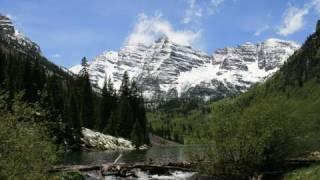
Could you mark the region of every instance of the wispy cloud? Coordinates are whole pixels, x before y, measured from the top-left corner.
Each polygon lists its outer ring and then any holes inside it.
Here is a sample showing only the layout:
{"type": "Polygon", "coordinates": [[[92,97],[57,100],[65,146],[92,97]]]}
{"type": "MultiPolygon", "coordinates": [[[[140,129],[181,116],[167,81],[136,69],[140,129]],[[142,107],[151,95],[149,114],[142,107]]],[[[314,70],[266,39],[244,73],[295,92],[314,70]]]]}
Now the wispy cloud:
{"type": "Polygon", "coordinates": [[[57,53],[53,54],[50,56],[55,59],[57,59],[61,58],[61,55],[57,53]]]}
{"type": "Polygon", "coordinates": [[[313,5],[316,12],[320,15],[320,0],[314,0],[312,1],[312,5],[313,5]]]}
{"type": "Polygon", "coordinates": [[[211,0],[208,6],[207,10],[210,16],[211,15],[212,15],[218,12],[219,12],[219,7],[226,1],[224,0],[211,0]]]}
{"type": "Polygon", "coordinates": [[[196,0],[188,0],[188,8],[185,13],[185,16],[182,21],[185,24],[187,24],[191,22],[191,21],[196,19],[202,17],[202,8],[198,5],[196,4],[196,0]]]}
{"type": "Polygon", "coordinates": [[[226,1],[224,0],[217,0],[203,1],[201,4],[199,0],[187,0],[188,6],[185,12],[185,16],[183,17],[182,22],[183,24],[187,24],[195,22],[199,22],[202,17],[205,16],[210,16],[219,12],[219,9],[221,5],[226,1]]]}
{"type": "Polygon", "coordinates": [[[280,28],[279,27],[278,34],[285,36],[292,34],[300,30],[304,25],[304,17],[309,13],[309,9],[307,8],[302,8],[300,9],[291,5],[290,6],[285,12],[282,26],[280,28]]]}
{"type": "Polygon", "coordinates": [[[256,30],[257,31],[253,34],[256,36],[259,36],[264,32],[270,29],[270,26],[266,25],[267,26],[264,26],[256,30]]]}
{"type": "Polygon", "coordinates": [[[278,28],[278,32],[277,33],[284,36],[287,36],[296,32],[300,30],[304,27],[305,23],[305,16],[306,16],[313,10],[320,14],[320,0],[312,0],[304,4],[304,6],[300,8],[292,5],[290,3],[283,16],[283,20],[282,25],[278,28]]]}
{"type": "Polygon", "coordinates": [[[132,33],[127,37],[126,43],[131,44],[136,44],[141,43],[146,44],[150,44],[155,41],[155,40],[161,36],[165,35],[166,36],[172,41],[179,44],[186,45],[193,45],[194,42],[200,38],[201,34],[201,30],[197,31],[185,30],[178,30],[174,29],[170,22],[163,18],[161,13],[159,13],[154,16],[148,16],[144,13],[140,14],[137,22],[134,28],[132,33]]]}

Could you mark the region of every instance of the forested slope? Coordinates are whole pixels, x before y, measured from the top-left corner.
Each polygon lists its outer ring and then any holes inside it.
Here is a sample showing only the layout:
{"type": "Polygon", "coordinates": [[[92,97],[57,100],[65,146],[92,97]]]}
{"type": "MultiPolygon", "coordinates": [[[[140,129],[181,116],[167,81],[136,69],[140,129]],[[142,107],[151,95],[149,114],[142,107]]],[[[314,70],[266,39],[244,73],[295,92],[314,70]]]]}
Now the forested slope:
{"type": "Polygon", "coordinates": [[[245,179],[256,174],[267,171],[277,170],[283,167],[285,159],[300,156],[307,152],[315,150],[319,150],[320,146],[320,52],[320,33],[319,29],[307,39],[303,46],[291,56],[286,64],[271,78],[266,82],[235,98],[223,100],[217,103],[213,103],[209,106],[211,110],[210,117],[210,129],[212,137],[209,141],[215,147],[206,155],[213,161],[208,165],[202,166],[203,170],[210,173],[236,179],[245,179]]]}

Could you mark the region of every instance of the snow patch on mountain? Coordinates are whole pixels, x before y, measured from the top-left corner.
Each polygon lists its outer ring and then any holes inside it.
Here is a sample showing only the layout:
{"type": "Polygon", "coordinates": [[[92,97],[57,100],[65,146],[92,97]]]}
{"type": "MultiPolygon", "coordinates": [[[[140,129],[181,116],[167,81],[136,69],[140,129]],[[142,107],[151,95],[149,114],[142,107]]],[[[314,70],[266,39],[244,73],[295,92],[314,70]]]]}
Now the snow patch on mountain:
{"type": "MultiPolygon", "coordinates": [[[[127,44],[118,52],[108,51],[98,56],[90,63],[89,70],[90,78],[93,85],[102,88],[106,76],[113,78],[115,87],[119,89],[121,82],[123,73],[127,71],[130,77],[136,80],[144,92],[144,95],[149,99],[160,97],[167,99],[179,96],[188,97],[200,97],[208,99],[215,99],[233,95],[246,91],[254,84],[263,81],[277,71],[282,64],[299,48],[299,45],[293,42],[276,39],[268,39],[263,42],[255,44],[251,43],[247,43],[234,47],[218,49],[211,55],[205,53],[194,49],[189,46],[180,45],[173,42],[164,36],[159,39],[150,45],[138,44],[127,44]]],[[[69,69],[75,73],[79,73],[82,67],[78,65],[69,69]]]]}
{"type": "Polygon", "coordinates": [[[37,54],[41,54],[40,47],[35,43],[28,38],[23,34],[16,29],[13,24],[10,18],[6,16],[0,14],[0,39],[11,45],[16,49],[21,52],[26,53],[32,54],[33,53],[37,54]]]}

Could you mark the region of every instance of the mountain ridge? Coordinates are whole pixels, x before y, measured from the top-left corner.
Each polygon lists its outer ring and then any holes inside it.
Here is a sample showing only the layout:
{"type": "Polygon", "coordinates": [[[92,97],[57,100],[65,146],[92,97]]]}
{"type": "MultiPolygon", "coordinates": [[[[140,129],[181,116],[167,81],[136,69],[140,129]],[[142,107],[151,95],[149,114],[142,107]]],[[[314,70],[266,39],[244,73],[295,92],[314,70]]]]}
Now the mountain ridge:
{"type": "Polygon", "coordinates": [[[20,31],[16,29],[12,21],[9,17],[5,16],[0,13],[0,39],[4,42],[5,42],[10,46],[24,54],[37,54],[41,55],[42,53],[41,54],[40,46],[38,45],[20,32],[20,31]]]}
{"type": "MultiPolygon", "coordinates": [[[[262,81],[279,69],[279,68],[293,52],[299,48],[300,46],[294,42],[271,38],[258,44],[247,43],[234,47],[222,48],[218,49],[211,55],[195,49],[189,46],[180,45],[171,41],[166,37],[161,37],[149,46],[141,44],[134,45],[128,44],[121,48],[118,52],[114,51],[106,51],[92,60],[89,69],[90,78],[93,85],[102,89],[106,75],[114,80],[116,88],[119,88],[123,72],[128,71],[129,76],[134,78],[143,90],[145,95],[148,99],[163,98],[169,99],[179,97],[198,97],[208,99],[220,99],[224,97],[238,94],[247,90],[254,84],[262,81]]],[[[75,73],[79,73],[81,66],[77,65],[69,69],[75,73]]]]}

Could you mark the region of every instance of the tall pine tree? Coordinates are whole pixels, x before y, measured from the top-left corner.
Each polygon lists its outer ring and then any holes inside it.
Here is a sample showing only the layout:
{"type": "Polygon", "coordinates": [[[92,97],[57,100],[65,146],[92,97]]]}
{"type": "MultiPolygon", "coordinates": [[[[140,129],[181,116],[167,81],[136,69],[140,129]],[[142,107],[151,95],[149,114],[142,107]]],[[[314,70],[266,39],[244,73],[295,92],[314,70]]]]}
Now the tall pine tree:
{"type": "Polygon", "coordinates": [[[82,125],[87,128],[92,129],[95,127],[95,124],[93,95],[92,89],[89,77],[88,68],[89,66],[86,57],[83,57],[82,62],[81,60],[82,68],[82,69],[80,73],[80,87],[81,105],[81,117],[82,125]]]}
{"type": "Polygon", "coordinates": [[[129,85],[130,85],[129,77],[127,72],[125,72],[123,76],[122,83],[120,89],[120,94],[118,107],[116,113],[117,113],[116,116],[118,119],[118,121],[119,125],[117,129],[119,135],[126,138],[130,138],[130,134],[134,121],[133,110],[130,103],[130,89],[129,85]]]}
{"type": "Polygon", "coordinates": [[[102,96],[100,112],[100,119],[99,123],[98,128],[99,131],[103,131],[106,128],[111,115],[111,113],[114,109],[114,106],[113,89],[111,81],[108,81],[106,77],[105,80],[105,82],[102,91],[102,96]]]}

